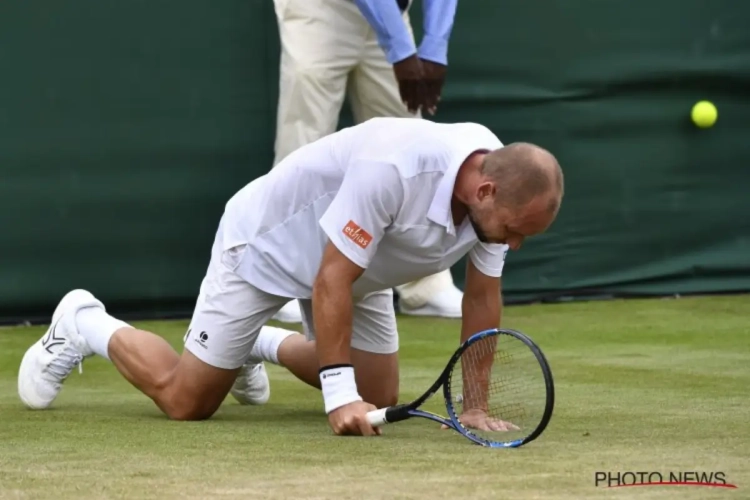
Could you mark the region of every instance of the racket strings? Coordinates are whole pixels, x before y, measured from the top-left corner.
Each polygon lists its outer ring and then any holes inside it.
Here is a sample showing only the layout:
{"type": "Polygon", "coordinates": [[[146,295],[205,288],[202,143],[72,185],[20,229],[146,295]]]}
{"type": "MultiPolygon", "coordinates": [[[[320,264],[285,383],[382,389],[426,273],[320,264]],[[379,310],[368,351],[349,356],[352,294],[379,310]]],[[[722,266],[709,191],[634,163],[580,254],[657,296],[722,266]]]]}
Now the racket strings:
{"type": "Polygon", "coordinates": [[[492,441],[504,441],[521,438],[532,432],[543,418],[547,395],[544,375],[534,354],[523,342],[509,335],[490,335],[472,344],[464,351],[452,371],[448,383],[455,414],[463,426],[476,435],[492,441]],[[501,437],[496,432],[505,432],[501,437]]]}

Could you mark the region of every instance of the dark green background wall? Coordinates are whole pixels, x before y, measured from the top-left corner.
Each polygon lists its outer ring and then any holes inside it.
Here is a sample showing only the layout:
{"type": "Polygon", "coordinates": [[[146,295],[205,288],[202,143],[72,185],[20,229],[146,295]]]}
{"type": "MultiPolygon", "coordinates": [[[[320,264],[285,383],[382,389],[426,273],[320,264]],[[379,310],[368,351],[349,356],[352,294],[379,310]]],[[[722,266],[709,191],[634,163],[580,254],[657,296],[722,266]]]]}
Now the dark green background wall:
{"type": "MultiPolygon", "coordinates": [[[[272,158],[279,45],[272,0],[205,2],[82,0],[66,2],[39,1],[31,3],[0,2],[0,320],[46,319],[60,296],[73,287],[89,287],[115,311],[140,315],[189,313],[208,259],[213,231],[226,199],[243,184],[268,170],[272,158]]],[[[451,43],[449,76],[438,121],[477,121],[491,127],[505,143],[521,140],[539,143],[557,154],[566,172],[567,196],[556,226],[510,257],[505,279],[506,299],[514,301],[575,295],[663,294],[750,290],[750,3],[733,1],[661,0],[642,1],[582,0],[531,2],[524,0],[461,0],[451,43]],[[697,130],[687,119],[692,103],[709,98],[719,106],[720,118],[713,130],[697,130]]],[[[415,23],[421,22],[416,0],[415,23]]]]}

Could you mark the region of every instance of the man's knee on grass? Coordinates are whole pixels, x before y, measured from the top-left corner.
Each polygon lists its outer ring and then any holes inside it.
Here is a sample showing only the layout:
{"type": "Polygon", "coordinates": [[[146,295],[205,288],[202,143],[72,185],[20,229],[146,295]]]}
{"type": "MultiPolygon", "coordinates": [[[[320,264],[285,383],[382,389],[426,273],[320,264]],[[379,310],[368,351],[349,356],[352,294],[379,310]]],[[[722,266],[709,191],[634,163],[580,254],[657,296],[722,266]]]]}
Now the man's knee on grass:
{"type": "Polygon", "coordinates": [[[172,420],[188,421],[203,420],[210,418],[218,409],[226,397],[237,376],[239,369],[222,369],[207,364],[196,357],[190,351],[185,351],[177,366],[169,375],[168,380],[164,381],[162,393],[155,400],[164,413],[172,420]]]}
{"type": "Polygon", "coordinates": [[[179,403],[174,403],[167,407],[164,410],[169,419],[177,421],[197,421],[209,419],[215,413],[218,408],[210,407],[199,402],[192,402],[182,399],[179,403]]]}

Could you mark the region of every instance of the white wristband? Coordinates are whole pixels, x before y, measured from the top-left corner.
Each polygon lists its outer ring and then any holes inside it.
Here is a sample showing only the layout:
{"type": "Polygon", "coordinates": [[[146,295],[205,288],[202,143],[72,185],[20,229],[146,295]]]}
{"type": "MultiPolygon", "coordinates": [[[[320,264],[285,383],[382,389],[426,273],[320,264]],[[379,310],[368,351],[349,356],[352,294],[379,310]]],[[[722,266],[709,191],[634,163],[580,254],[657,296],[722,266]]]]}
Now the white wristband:
{"type": "Polygon", "coordinates": [[[325,410],[327,414],[344,405],[357,401],[363,401],[358,393],[355,378],[353,366],[336,366],[321,370],[319,374],[325,406],[325,410]]]}

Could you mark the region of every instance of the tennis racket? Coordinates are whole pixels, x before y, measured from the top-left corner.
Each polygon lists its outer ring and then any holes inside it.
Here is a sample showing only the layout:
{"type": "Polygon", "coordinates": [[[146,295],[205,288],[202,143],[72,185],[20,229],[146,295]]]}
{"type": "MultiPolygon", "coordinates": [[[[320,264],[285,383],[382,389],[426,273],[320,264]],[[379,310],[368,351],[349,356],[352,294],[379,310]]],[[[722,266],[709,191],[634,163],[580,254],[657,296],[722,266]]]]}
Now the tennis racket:
{"type": "Polygon", "coordinates": [[[369,423],[376,427],[417,417],[425,418],[441,423],[458,432],[476,444],[494,448],[516,448],[528,443],[539,437],[549,423],[554,405],[554,382],[548,362],[539,347],[527,336],[519,331],[507,329],[490,329],[475,334],[461,344],[452,356],[440,376],[424,394],[412,402],[372,411],[367,414],[369,423]],[[442,387],[448,418],[419,408],[442,387]]]}

